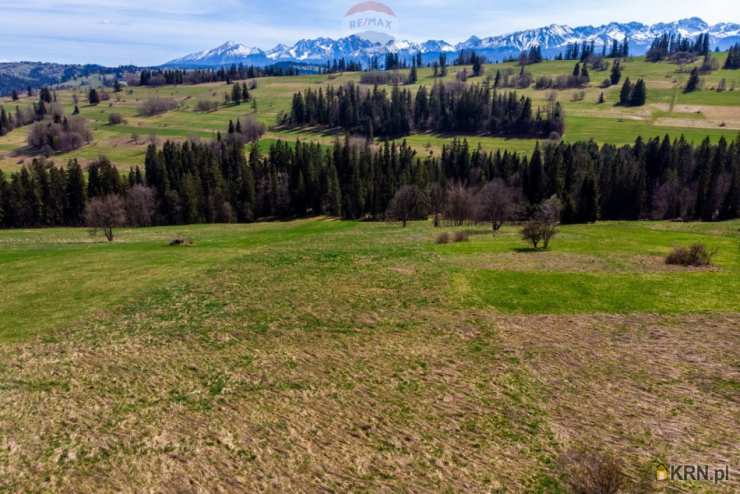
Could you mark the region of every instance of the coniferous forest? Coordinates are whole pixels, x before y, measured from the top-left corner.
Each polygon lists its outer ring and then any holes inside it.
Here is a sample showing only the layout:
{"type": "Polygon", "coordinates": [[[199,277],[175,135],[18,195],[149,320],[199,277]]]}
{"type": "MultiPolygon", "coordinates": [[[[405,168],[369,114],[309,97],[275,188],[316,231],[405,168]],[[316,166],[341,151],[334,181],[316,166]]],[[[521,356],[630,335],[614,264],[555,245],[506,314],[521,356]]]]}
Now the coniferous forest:
{"type": "Polygon", "coordinates": [[[370,91],[351,83],[337,88],[329,87],[326,91],[307,89],[294,95],[290,114],[283,117],[283,124],[296,126],[315,125],[338,128],[369,137],[399,137],[408,135],[413,131],[430,131],[446,133],[481,133],[493,135],[528,137],[548,137],[555,133],[562,135],[564,131],[564,113],[558,102],[543,108],[534,108],[529,97],[519,96],[514,92],[502,92],[479,85],[466,85],[462,83],[444,83],[438,82],[429,90],[422,86],[415,95],[409,90],[394,86],[389,92],[377,86],[370,91]]]}
{"type": "MultiPolygon", "coordinates": [[[[456,185],[475,191],[496,178],[517,192],[519,210],[524,211],[555,195],[563,202],[562,222],[613,220],[692,218],[709,220],[737,218],[740,212],[740,139],[712,144],[707,140],[695,146],[682,139],[637,139],[633,145],[619,147],[591,142],[549,144],[536,148],[530,157],[505,151],[492,153],[470,148],[464,139],[444,148],[440,156],[419,157],[406,143],[375,146],[345,138],[330,146],[308,143],[275,142],[264,155],[255,144],[245,156],[242,141],[229,137],[213,142],[168,142],[158,149],[152,144],[147,151],[145,169],[135,168],[123,174],[104,157],[88,166],[88,176],[74,159],[62,168],[41,158],[8,177],[0,172],[0,225],[6,227],[81,226],[86,203],[95,198],[116,195],[126,199],[134,189],[147,188],[152,198],[152,209],[144,223],[167,224],[230,222],[248,222],[266,218],[287,218],[323,214],[351,219],[362,218],[382,219],[394,194],[404,185],[413,185],[424,191],[456,185]]],[[[142,217],[135,212],[130,217],[142,217]]]]}

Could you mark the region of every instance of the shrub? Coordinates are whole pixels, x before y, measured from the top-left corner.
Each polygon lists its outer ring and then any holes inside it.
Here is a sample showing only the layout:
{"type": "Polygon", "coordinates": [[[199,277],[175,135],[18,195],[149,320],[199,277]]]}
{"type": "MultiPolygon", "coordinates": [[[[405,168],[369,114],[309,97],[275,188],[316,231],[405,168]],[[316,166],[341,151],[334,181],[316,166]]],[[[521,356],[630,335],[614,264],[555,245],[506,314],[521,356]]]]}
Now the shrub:
{"type": "Polygon", "coordinates": [[[583,449],[568,452],[561,456],[558,463],[566,483],[574,494],[617,494],[624,485],[625,479],[622,463],[612,455],[583,449]]]}
{"type": "Polygon", "coordinates": [[[457,231],[459,232],[455,232],[453,238],[454,242],[463,242],[468,241],[469,237],[469,233],[462,231],[457,231]]]}
{"type": "Polygon", "coordinates": [[[109,125],[118,125],[124,123],[124,120],[121,114],[117,113],[112,113],[109,115],[108,122],[109,120],[109,125]]]}
{"type": "Polygon", "coordinates": [[[265,125],[258,121],[254,115],[247,115],[244,119],[240,120],[241,134],[247,142],[255,142],[260,139],[266,130],[265,125]]]}
{"type": "Polygon", "coordinates": [[[450,234],[446,232],[444,232],[437,235],[436,239],[436,243],[439,244],[446,244],[450,242],[450,234]]]}
{"type": "Polygon", "coordinates": [[[370,72],[366,72],[361,75],[360,81],[362,84],[375,85],[398,84],[405,82],[405,77],[400,71],[372,71],[370,72]]]}
{"type": "Polygon", "coordinates": [[[169,242],[169,246],[192,246],[193,244],[193,240],[189,238],[180,237],[176,237],[176,238],[172,240],[169,242]]]}
{"type": "Polygon", "coordinates": [[[711,261],[714,253],[709,251],[703,244],[694,244],[688,248],[682,247],[677,247],[666,257],[665,262],[670,265],[693,266],[699,267],[711,265],[711,261]]]}
{"type": "Polygon", "coordinates": [[[33,149],[48,153],[55,152],[67,152],[81,147],[92,140],[92,134],[87,125],[87,123],[82,117],[72,117],[68,118],[64,118],[60,123],[45,121],[38,122],[31,127],[27,140],[29,146],[33,149]]]}
{"type": "Polygon", "coordinates": [[[139,115],[144,116],[152,116],[169,111],[177,107],[177,102],[171,98],[161,98],[156,96],[147,99],[139,105],[138,110],[139,115]]]}
{"type": "Polygon", "coordinates": [[[217,110],[219,106],[219,102],[212,100],[199,100],[196,104],[196,112],[209,112],[217,110]]]}

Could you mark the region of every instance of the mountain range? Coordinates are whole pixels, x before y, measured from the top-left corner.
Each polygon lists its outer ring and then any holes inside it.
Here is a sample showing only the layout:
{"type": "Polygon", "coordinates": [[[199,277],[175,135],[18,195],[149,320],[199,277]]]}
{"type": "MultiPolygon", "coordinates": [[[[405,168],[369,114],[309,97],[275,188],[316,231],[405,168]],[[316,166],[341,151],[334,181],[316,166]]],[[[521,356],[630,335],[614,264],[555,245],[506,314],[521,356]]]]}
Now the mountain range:
{"type": "Polygon", "coordinates": [[[268,51],[231,41],[210,50],[195,53],[167,62],[163,66],[189,68],[194,67],[209,67],[236,64],[263,66],[281,62],[321,64],[342,58],[365,62],[376,56],[383,56],[387,53],[397,53],[402,58],[409,58],[420,52],[425,61],[436,59],[440,53],[473,50],[493,61],[498,61],[518,54],[522,51],[534,46],[540,46],[545,56],[554,56],[571,43],[593,42],[600,47],[615,40],[621,42],[627,37],[631,54],[640,55],[645,53],[655,38],[666,33],[675,33],[685,37],[694,37],[702,33],[709,33],[711,46],[726,49],[740,41],[740,23],[721,23],[710,25],[697,16],[668,23],[660,23],[649,25],[637,22],[621,23],[614,22],[599,26],[585,26],[575,27],[553,24],[548,26],[501,35],[480,38],[475,35],[460,43],[452,44],[442,40],[431,40],[421,43],[398,40],[381,43],[373,42],[356,35],[335,39],[324,37],[312,39],[303,39],[291,46],[279,44],[268,51]]]}

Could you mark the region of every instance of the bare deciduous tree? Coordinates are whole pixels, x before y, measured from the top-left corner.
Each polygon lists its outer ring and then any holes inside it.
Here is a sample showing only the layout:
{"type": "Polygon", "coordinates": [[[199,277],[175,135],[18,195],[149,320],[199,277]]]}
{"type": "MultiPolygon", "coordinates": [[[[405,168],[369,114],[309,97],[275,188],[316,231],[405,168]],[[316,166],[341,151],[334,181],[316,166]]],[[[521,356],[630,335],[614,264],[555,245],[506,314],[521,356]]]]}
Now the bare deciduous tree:
{"type": "Polygon", "coordinates": [[[466,187],[461,184],[450,186],[447,192],[447,199],[445,211],[445,216],[447,220],[458,226],[463,224],[473,218],[474,206],[472,194],[466,187]]]}
{"type": "Polygon", "coordinates": [[[544,249],[549,248],[549,243],[558,233],[556,226],[559,222],[562,205],[560,201],[556,196],[552,196],[537,207],[536,211],[532,218],[525,224],[521,232],[522,238],[527,241],[536,249],[541,242],[544,249]]]}
{"type": "Polygon", "coordinates": [[[171,98],[163,98],[156,96],[149,98],[141,103],[137,110],[140,116],[151,116],[167,112],[177,107],[177,101],[171,98]]]}
{"type": "Polygon", "coordinates": [[[429,189],[430,208],[434,216],[434,227],[440,227],[440,219],[446,205],[447,199],[447,192],[445,188],[438,183],[434,183],[429,189]]]}
{"type": "Polygon", "coordinates": [[[412,219],[419,219],[423,218],[428,214],[429,208],[429,199],[426,193],[413,185],[407,185],[400,188],[393,197],[386,212],[386,218],[401,221],[405,228],[408,221],[412,219]]]}
{"type": "Polygon", "coordinates": [[[499,179],[494,179],[485,185],[475,196],[475,217],[477,221],[491,223],[493,233],[499,230],[506,220],[510,220],[513,212],[516,194],[515,190],[507,186],[503,180],[499,179]]]}
{"type": "Polygon", "coordinates": [[[95,198],[88,202],[85,211],[85,217],[86,225],[92,229],[92,233],[102,230],[109,242],[114,240],[113,228],[124,226],[126,222],[126,212],[124,202],[119,195],[109,195],[101,198],[95,198]]]}
{"type": "Polygon", "coordinates": [[[126,215],[128,222],[131,226],[143,227],[152,225],[153,218],[156,208],[156,191],[152,188],[141,185],[136,185],[127,191],[125,205],[126,215]]]}
{"type": "Polygon", "coordinates": [[[241,134],[246,142],[255,142],[260,139],[266,130],[266,126],[257,120],[254,115],[249,115],[240,120],[241,128],[241,134]]]}

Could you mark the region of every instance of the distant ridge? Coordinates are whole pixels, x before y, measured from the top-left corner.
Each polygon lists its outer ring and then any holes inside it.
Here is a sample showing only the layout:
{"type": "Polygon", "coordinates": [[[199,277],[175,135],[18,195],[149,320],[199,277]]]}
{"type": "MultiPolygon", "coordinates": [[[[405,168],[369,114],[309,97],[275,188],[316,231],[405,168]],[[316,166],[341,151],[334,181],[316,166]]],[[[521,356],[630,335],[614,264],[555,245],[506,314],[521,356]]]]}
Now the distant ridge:
{"type": "Polygon", "coordinates": [[[710,25],[698,17],[692,17],[673,22],[648,25],[639,22],[619,23],[614,22],[598,26],[583,26],[553,25],[496,36],[482,37],[472,36],[465,41],[454,45],[442,40],[431,40],[421,43],[399,40],[390,41],[386,44],[375,43],[354,35],[337,39],[323,37],[312,39],[303,39],[291,46],[280,44],[269,50],[264,50],[232,41],[210,50],[195,53],[167,62],[164,66],[179,67],[203,67],[239,64],[262,66],[280,62],[323,63],[342,58],[368,62],[373,56],[382,56],[388,53],[397,53],[404,58],[408,58],[420,52],[425,60],[436,58],[440,53],[473,50],[486,56],[491,60],[497,60],[516,55],[522,50],[539,45],[546,56],[554,56],[570,43],[594,42],[598,47],[628,38],[631,53],[637,55],[645,53],[653,39],[665,33],[675,33],[685,37],[694,37],[702,33],[709,33],[712,48],[726,49],[740,41],[740,24],[730,23],[721,23],[710,25]]]}

